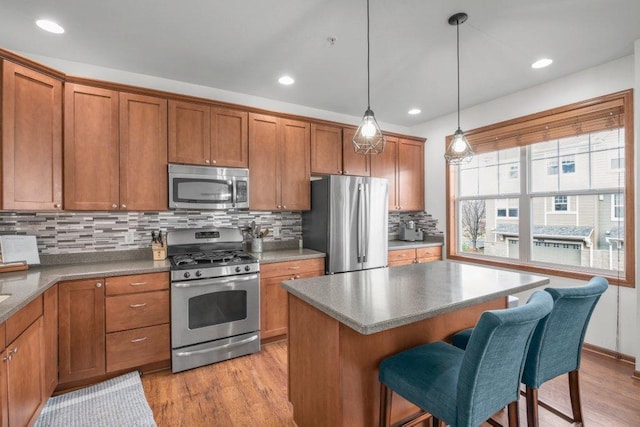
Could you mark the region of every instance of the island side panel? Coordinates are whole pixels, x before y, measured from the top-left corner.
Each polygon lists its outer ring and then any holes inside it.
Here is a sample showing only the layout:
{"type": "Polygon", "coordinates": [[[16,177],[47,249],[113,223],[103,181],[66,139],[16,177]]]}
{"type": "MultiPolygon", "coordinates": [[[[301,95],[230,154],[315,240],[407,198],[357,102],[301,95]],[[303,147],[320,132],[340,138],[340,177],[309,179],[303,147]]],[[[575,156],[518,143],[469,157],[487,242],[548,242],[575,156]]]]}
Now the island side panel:
{"type": "Polygon", "coordinates": [[[288,349],[289,399],[293,406],[294,420],[299,427],[316,426],[342,426],[340,389],[339,322],[292,295],[288,294],[289,319],[288,324],[288,349]]]}
{"type": "MultiPolygon", "coordinates": [[[[379,397],[378,366],[384,358],[410,348],[426,343],[449,339],[456,332],[475,325],[482,312],[486,310],[506,308],[508,300],[503,297],[495,300],[423,320],[418,322],[369,335],[363,335],[340,323],[340,332],[339,346],[341,373],[343,418],[340,425],[347,426],[377,426],[379,413],[379,397]]],[[[392,423],[399,421],[410,415],[417,413],[419,409],[394,393],[392,409],[392,423]]]]}

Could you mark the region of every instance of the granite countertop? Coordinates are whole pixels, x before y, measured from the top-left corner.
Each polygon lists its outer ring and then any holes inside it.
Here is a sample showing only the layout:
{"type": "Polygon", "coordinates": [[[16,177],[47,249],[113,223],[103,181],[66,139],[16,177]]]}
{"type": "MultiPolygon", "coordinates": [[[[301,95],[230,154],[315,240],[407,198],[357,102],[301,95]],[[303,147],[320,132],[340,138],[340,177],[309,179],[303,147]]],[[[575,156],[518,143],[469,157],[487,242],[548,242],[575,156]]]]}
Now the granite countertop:
{"type": "Polygon", "coordinates": [[[308,259],[319,258],[323,258],[327,255],[325,253],[309,249],[294,249],[272,250],[259,253],[250,253],[258,259],[261,264],[273,263],[308,259]]]}
{"type": "Polygon", "coordinates": [[[382,268],[303,279],[284,281],[281,285],[290,293],[358,332],[366,335],[386,330],[519,292],[549,284],[549,279],[542,276],[470,265],[449,261],[436,261],[397,267],[382,268]]]}
{"type": "Polygon", "coordinates": [[[443,243],[440,241],[409,241],[393,240],[388,241],[388,250],[408,249],[415,248],[430,247],[443,246],[443,243]]]}
{"type": "Polygon", "coordinates": [[[0,295],[12,295],[0,303],[0,323],[3,322],[49,288],[59,281],[136,274],[169,271],[170,265],[168,260],[159,261],[145,260],[136,260],[132,261],[118,261],[72,264],[41,266],[32,266],[27,270],[0,274],[0,295]]]}

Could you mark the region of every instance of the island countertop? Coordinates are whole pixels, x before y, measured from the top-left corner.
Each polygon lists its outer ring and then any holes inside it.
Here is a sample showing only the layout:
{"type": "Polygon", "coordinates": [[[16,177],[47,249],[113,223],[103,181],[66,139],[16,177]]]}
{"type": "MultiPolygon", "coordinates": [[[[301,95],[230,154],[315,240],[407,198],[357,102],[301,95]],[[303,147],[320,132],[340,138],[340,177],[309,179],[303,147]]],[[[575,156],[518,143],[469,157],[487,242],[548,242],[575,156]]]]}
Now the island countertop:
{"type": "Polygon", "coordinates": [[[449,261],[432,262],[387,268],[382,268],[303,279],[285,281],[281,284],[288,292],[358,332],[367,335],[405,325],[512,294],[548,284],[550,279],[542,276],[471,265],[449,261]]]}

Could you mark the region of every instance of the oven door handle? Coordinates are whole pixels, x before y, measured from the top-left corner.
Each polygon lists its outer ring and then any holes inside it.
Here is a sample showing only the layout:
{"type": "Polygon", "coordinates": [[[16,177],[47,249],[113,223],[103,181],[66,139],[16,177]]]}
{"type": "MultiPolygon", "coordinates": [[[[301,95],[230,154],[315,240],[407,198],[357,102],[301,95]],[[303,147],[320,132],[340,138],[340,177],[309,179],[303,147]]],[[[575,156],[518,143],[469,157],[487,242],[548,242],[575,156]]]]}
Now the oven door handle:
{"type": "Polygon", "coordinates": [[[235,347],[249,343],[258,339],[258,335],[257,334],[236,342],[234,342],[215,347],[201,350],[188,351],[182,352],[177,352],[175,356],[182,357],[187,357],[196,355],[205,354],[210,352],[222,350],[231,348],[235,347]]]}
{"type": "Polygon", "coordinates": [[[178,282],[172,284],[177,288],[185,288],[196,287],[209,286],[222,285],[235,282],[244,282],[258,279],[258,275],[256,274],[245,276],[234,276],[226,278],[219,278],[208,280],[209,279],[196,280],[188,282],[178,282]]]}

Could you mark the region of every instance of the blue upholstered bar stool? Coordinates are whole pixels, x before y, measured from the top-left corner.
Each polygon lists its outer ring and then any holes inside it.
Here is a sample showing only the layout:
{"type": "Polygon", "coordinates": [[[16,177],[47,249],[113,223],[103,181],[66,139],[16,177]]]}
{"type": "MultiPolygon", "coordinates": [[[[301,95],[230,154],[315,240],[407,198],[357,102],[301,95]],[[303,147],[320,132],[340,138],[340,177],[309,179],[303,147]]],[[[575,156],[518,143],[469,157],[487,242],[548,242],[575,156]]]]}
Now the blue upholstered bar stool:
{"type": "Polygon", "coordinates": [[[439,426],[441,420],[453,426],[475,427],[506,406],[509,408],[509,426],[518,426],[518,410],[519,386],[525,357],[532,334],[539,320],[545,317],[553,308],[553,300],[547,292],[535,292],[526,305],[510,309],[486,311],[481,316],[465,351],[444,342],[438,342],[422,345],[385,358],[379,366],[379,379],[381,383],[380,426],[389,426],[390,422],[392,392],[395,392],[434,416],[434,426],[439,426]]]}
{"type": "MultiPolygon", "coordinates": [[[[545,289],[554,299],[554,308],[548,317],[539,322],[531,341],[521,382],[526,385],[527,419],[529,427],[538,426],[538,404],[570,422],[583,423],[579,386],[579,371],[582,347],[587,327],[593,311],[600,297],[606,290],[608,286],[607,280],[601,277],[593,277],[586,286],[566,288],[549,288],[545,289]],[[543,383],[560,375],[568,373],[569,387],[573,419],[544,403],[538,401],[538,389],[543,383]]],[[[463,350],[475,332],[472,327],[453,336],[453,344],[463,350]]]]}

